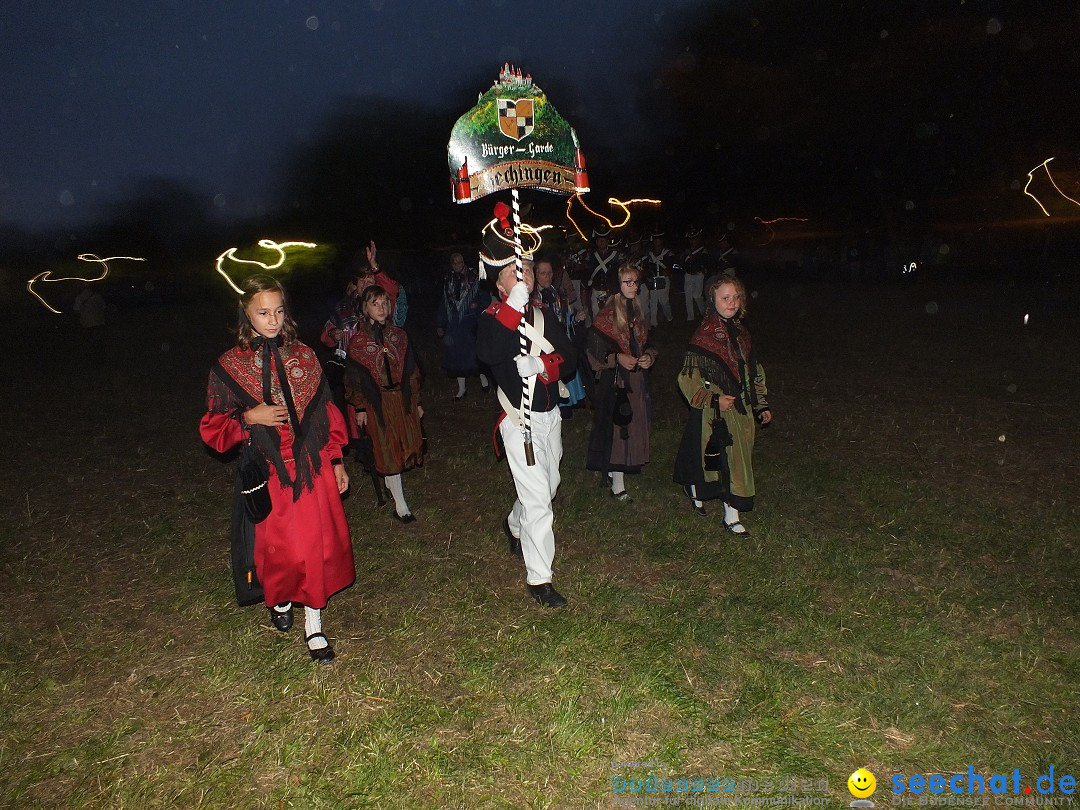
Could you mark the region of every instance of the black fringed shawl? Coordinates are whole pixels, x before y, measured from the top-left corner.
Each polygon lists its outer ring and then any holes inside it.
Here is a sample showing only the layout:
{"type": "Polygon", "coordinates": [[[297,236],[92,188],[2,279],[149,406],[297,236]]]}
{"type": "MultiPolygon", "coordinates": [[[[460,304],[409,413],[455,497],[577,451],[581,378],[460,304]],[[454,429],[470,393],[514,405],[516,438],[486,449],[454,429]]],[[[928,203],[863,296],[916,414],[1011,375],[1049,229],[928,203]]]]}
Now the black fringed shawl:
{"type": "Polygon", "coordinates": [[[278,427],[249,425],[252,441],[262,454],[274,467],[282,483],[292,488],[295,502],[303,492],[311,490],[321,466],[320,451],[329,440],[329,418],[327,414],[330,392],[323,379],[321,367],[314,352],[306,345],[297,341],[280,348],[279,341],[256,338],[250,350],[235,348],[223,354],[212,368],[208,388],[208,410],[217,413],[239,413],[261,403],[284,405],[289,411],[289,427],[293,432],[292,452],[296,470],[295,481],[288,473],[280,450],[281,439],[278,427]]]}

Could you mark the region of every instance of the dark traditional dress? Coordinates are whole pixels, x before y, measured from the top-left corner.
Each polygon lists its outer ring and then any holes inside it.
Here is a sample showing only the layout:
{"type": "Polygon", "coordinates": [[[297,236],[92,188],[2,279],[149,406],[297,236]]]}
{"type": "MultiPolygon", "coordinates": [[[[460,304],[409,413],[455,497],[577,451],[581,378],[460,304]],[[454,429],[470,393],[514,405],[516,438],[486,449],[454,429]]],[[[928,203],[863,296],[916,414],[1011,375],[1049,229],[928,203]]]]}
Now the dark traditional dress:
{"type": "Polygon", "coordinates": [[[364,410],[367,415],[364,429],[371,440],[376,471],[383,476],[396,475],[423,464],[424,444],[418,409],[420,393],[421,375],[406,333],[403,329],[388,324],[384,326],[365,318],[360,320],[348,348],[348,364],[345,381],[346,399],[357,411],[364,410]]]}
{"type": "MultiPolygon", "coordinates": [[[[534,290],[533,305],[541,308],[547,317],[554,318],[564,329],[571,343],[575,343],[577,329],[574,318],[574,310],[568,296],[574,292],[568,282],[565,288],[553,285],[546,288],[534,290]]],[[[586,394],[580,370],[565,385],[569,396],[559,403],[564,407],[571,407],[586,399],[586,394]]],[[[569,282],[564,274],[563,279],[569,282]]]]}
{"type": "Polygon", "coordinates": [[[468,270],[462,273],[457,273],[451,270],[444,279],[442,287],[442,299],[436,315],[436,326],[444,330],[442,366],[449,375],[455,377],[472,376],[478,374],[478,363],[476,355],[476,334],[478,317],[490,301],[490,295],[484,291],[474,273],[468,270]]]}
{"type": "Polygon", "coordinates": [[[609,472],[639,473],[650,457],[651,400],[648,387],[648,370],[626,371],[615,359],[618,352],[638,357],[654,349],[648,340],[649,331],[646,317],[635,317],[636,308],[631,304],[627,309],[630,320],[627,329],[618,329],[615,318],[615,302],[622,296],[615,296],[596,316],[587,340],[587,357],[596,377],[594,393],[594,419],[588,446],[586,465],[588,469],[609,472]],[[633,411],[628,425],[615,425],[615,410],[625,403],[633,411]]]}
{"type": "Polygon", "coordinates": [[[768,408],[765,372],[756,359],[749,330],[739,318],[725,319],[712,312],[704,318],[692,337],[678,380],[680,390],[690,406],[690,414],[676,458],[674,480],[685,487],[688,495],[699,500],[721,499],[740,511],[752,511],[755,492],[752,459],[757,417],[768,408]],[[717,408],[720,394],[735,396],[734,406],[723,412],[717,408]]]}
{"type": "MultiPolygon", "coordinates": [[[[265,345],[259,337],[251,350],[235,348],[223,354],[212,369],[208,384],[207,411],[200,422],[200,434],[205,444],[222,453],[250,438],[256,450],[268,461],[272,512],[254,527],[254,562],[267,606],[293,601],[314,608],[324,608],[330,596],[352,584],[355,578],[354,560],[347,523],[331,461],[340,458],[347,439],[343,417],[332,401],[314,350],[297,341],[283,347],[265,345]],[[242,413],[263,402],[289,407],[289,424],[273,427],[243,424],[242,413]]],[[[234,517],[234,532],[241,530],[234,517]]]]}

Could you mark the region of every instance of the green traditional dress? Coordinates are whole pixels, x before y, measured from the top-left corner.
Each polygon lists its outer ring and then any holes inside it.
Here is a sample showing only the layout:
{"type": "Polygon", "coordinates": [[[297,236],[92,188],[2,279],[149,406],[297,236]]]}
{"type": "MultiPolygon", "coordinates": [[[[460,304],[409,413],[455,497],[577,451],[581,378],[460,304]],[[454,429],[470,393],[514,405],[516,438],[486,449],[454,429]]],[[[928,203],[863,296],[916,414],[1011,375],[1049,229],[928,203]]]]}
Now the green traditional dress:
{"type": "Polygon", "coordinates": [[[678,380],[679,388],[690,407],[690,414],[676,458],[674,480],[685,488],[688,496],[700,500],[721,499],[740,511],[752,511],[755,492],[752,457],[758,416],[768,409],[765,371],[756,360],[749,331],[739,318],[724,319],[714,312],[704,318],[691,339],[678,380]],[[721,394],[735,396],[735,404],[727,411],[719,411],[718,400],[721,394]]]}

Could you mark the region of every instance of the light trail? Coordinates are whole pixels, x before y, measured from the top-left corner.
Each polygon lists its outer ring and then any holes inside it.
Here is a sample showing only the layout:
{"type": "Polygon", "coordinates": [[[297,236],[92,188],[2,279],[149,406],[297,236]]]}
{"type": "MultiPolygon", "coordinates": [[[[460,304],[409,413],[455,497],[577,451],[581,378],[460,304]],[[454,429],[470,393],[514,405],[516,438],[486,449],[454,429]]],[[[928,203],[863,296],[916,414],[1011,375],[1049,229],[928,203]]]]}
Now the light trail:
{"type": "Polygon", "coordinates": [[[243,291],[235,285],[223,268],[223,264],[227,259],[237,263],[257,265],[265,270],[273,270],[279,268],[284,264],[286,257],[286,248],[294,247],[313,248],[317,247],[316,243],[297,241],[288,241],[279,243],[269,239],[261,239],[256,243],[259,247],[269,250],[275,251],[279,254],[278,259],[275,263],[269,264],[251,259],[242,259],[235,256],[237,248],[230,248],[218,256],[216,260],[216,270],[237,294],[243,295],[243,291]]]}
{"type": "Polygon", "coordinates": [[[662,204],[660,200],[644,198],[637,198],[624,201],[611,197],[607,199],[608,204],[621,208],[624,215],[622,222],[616,225],[612,220],[589,207],[584,200],[579,192],[568,198],[566,216],[583,240],[588,244],[589,238],[581,230],[571,213],[573,202],[576,198],[583,208],[591,214],[607,223],[608,227],[613,230],[626,226],[629,222],[631,217],[629,207],[634,204],[649,204],[658,206],[662,204]]]}
{"type": "Polygon", "coordinates": [[[1043,212],[1045,216],[1050,217],[1049,212],[1037,197],[1028,190],[1033,180],[1033,174],[1041,168],[1044,169],[1051,183],[1061,196],[1080,207],[1080,202],[1070,197],[1063,192],[1057,184],[1052,175],[1048,167],[1048,163],[1056,158],[1050,157],[1028,172],[1028,180],[1022,192],[1033,199],[1043,212]]]}
{"type": "Polygon", "coordinates": [[[29,292],[42,303],[45,308],[55,314],[63,314],[60,310],[53,307],[33,288],[36,283],[46,283],[66,281],[80,281],[88,283],[100,282],[106,278],[109,272],[108,261],[120,260],[145,261],[145,258],[125,256],[115,256],[103,258],[91,253],[78,254],[77,259],[84,262],[100,264],[102,269],[97,277],[89,278],[78,276],[71,276],[53,277],[53,271],[49,270],[40,273],[28,280],[26,287],[29,292]]]}

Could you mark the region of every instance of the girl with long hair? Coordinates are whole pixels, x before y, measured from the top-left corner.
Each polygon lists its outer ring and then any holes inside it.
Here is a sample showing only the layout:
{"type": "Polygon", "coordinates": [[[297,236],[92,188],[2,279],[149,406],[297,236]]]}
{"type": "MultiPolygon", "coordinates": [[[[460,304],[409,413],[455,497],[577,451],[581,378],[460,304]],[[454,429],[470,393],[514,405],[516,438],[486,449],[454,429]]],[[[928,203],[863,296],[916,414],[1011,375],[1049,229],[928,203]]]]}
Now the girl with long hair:
{"type": "Polygon", "coordinates": [[[223,453],[241,444],[265,466],[271,512],[254,525],[245,512],[238,485],[233,518],[234,549],[253,533],[254,578],[241,583],[234,555],[238,602],[245,605],[258,600],[256,585],[260,585],[274,627],[286,633],[292,627],[294,603],[305,606],[305,640],[312,660],[327,663],[336,655],[322,629],[322,612],[331,596],[354,583],[355,571],[351,541],[341,498],[349,484],[341,456],[348,439],[342,414],[333,403],[315,352],[297,339],[296,325],[289,314],[285,291],[275,278],[257,274],[242,281],[238,309],[237,346],[220,355],[209,376],[206,412],[200,423],[200,437],[213,449],[223,453]]]}
{"type": "Polygon", "coordinates": [[[588,336],[586,354],[596,380],[594,391],[594,419],[588,446],[586,465],[588,469],[600,471],[610,486],[612,496],[623,502],[631,500],[624,481],[625,473],[638,474],[650,458],[651,401],[648,386],[648,373],[659,353],[649,341],[649,322],[638,298],[640,272],[636,266],[625,264],[618,269],[618,291],[612,294],[596,316],[588,336]]]}

